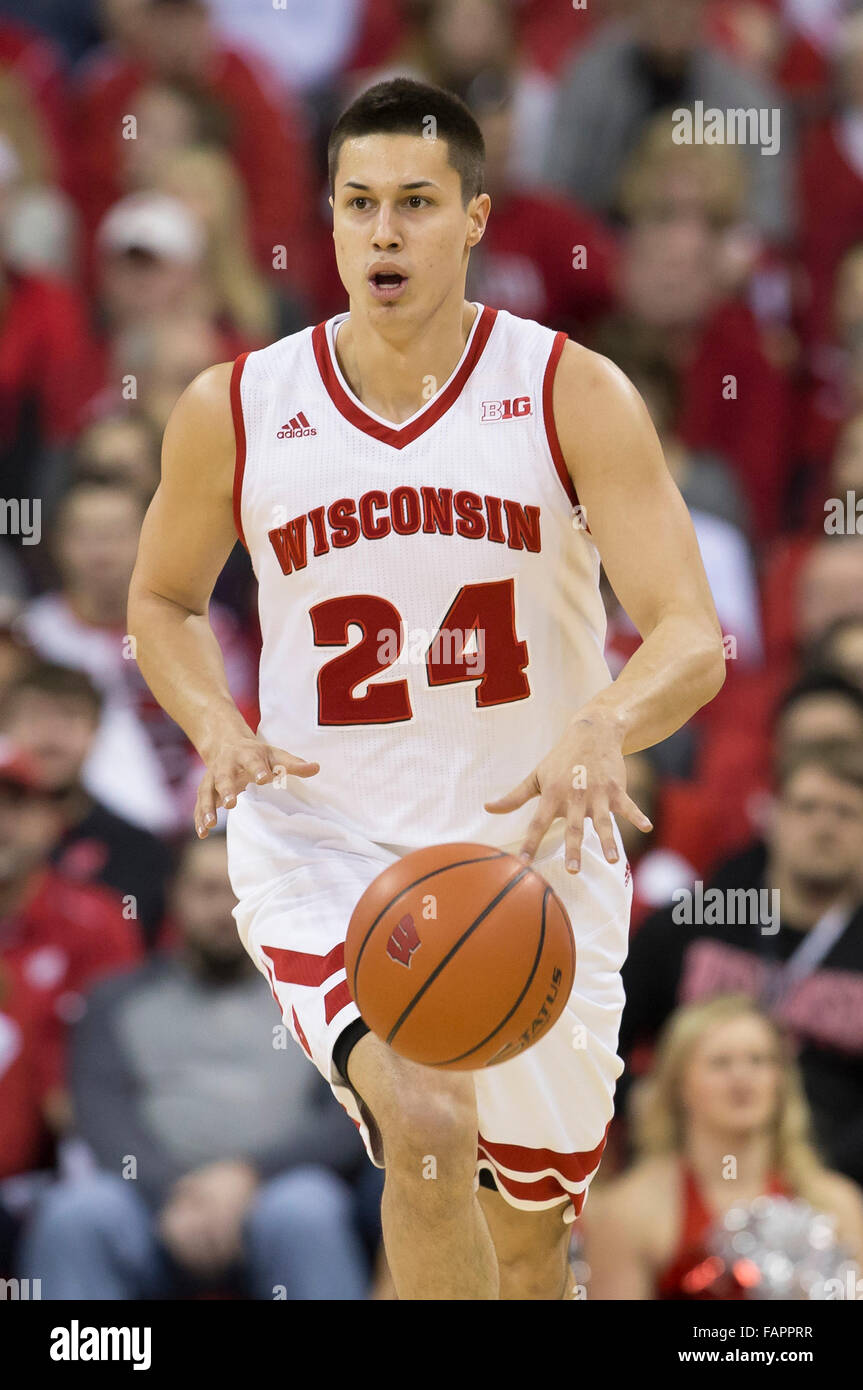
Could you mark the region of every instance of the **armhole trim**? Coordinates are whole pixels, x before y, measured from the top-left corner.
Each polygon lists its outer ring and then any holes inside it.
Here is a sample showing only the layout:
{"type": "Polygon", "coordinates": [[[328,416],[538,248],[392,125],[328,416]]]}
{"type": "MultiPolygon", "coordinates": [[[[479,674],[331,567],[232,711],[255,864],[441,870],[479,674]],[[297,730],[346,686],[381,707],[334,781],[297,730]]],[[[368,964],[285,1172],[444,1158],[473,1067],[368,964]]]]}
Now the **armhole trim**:
{"type": "Polygon", "coordinates": [[[548,445],[555,468],[570,504],[574,507],[579,505],[575,487],[568,471],[556,428],[553,407],[553,388],[558,364],[568,337],[567,332],[559,331],[555,336],[544,374],[542,395],[544,423],[548,445]]]}
{"type": "Polygon", "coordinates": [[[233,493],[233,516],[238,537],[244,548],[248,549],[243,530],[241,517],[242,489],[246,458],[246,437],[241,398],[241,379],[245,362],[250,352],[244,352],[235,359],[230,382],[230,396],[235,438],[235,459],[233,493]]]}

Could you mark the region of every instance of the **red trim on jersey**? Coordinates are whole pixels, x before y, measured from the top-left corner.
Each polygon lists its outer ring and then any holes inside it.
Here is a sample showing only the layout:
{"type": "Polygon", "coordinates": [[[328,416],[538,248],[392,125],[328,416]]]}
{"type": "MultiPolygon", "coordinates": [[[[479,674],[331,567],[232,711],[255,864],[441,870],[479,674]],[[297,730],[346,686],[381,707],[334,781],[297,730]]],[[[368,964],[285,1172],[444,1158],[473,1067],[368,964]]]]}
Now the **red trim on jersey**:
{"type": "Polygon", "coordinates": [[[284,983],[318,987],[344,966],[345,942],[340,942],[325,956],[266,945],[262,947],[272,961],[276,979],[284,983]]]}
{"type": "Polygon", "coordinates": [[[556,470],[569,500],[573,506],[578,506],[578,497],[567,467],[557,432],[553,409],[553,392],[556,370],[568,336],[565,332],[561,331],[556,334],[544,375],[543,386],[543,415],[548,442],[556,470]]]}
{"type": "Polygon", "coordinates": [[[313,330],[312,341],[315,357],[324,386],[337,409],[352,425],[378,440],[400,450],[423,434],[445,414],[459,396],[485,348],[497,316],[497,310],[484,305],[474,329],[470,347],[456,374],[438,398],[431,402],[411,424],[399,427],[381,422],[369,414],[343,387],[334,366],[327,336],[325,323],[318,324],[313,330]]]}
{"type": "Polygon", "coordinates": [[[246,456],[246,439],[241,400],[240,385],[243,368],[249,351],[239,355],[234,361],[230,384],[230,396],[235,438],[235,461],[233,491],[233,513],[237,534],[244,547],[248,550],[242,526],[241,515],[241,506],[242,488],[246,456]]]}

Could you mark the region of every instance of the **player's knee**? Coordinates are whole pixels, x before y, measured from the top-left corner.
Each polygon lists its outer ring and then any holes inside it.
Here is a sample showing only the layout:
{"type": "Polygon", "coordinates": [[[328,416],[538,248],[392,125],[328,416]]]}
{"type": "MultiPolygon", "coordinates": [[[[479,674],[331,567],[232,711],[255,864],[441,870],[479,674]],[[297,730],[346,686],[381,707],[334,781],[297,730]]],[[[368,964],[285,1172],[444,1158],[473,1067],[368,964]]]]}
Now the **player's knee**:
{"type": "Polygon", "coordinates": [[[435,1174],[460,1160],[466,1163],[475,1161],[477,1126],[476,1103],[473,1085],[469,1078],[432,1076],[425,1084],[409,1084],[400,1090],[397,1106],[381,1125],[386,1162],[401,1166],[413,1164],[428,1165],[428,1160],[434,1160],[435,1174]]]}
{"type": "Polygon", "coordinates": [[[499,1260],[501,1298],[511,1300],[560,1300],[566,1287],[567,1273],[566,1253],[562,1243],[551,1247],[544,1245],[532,1250],[508,1256],[499,1260]]]}

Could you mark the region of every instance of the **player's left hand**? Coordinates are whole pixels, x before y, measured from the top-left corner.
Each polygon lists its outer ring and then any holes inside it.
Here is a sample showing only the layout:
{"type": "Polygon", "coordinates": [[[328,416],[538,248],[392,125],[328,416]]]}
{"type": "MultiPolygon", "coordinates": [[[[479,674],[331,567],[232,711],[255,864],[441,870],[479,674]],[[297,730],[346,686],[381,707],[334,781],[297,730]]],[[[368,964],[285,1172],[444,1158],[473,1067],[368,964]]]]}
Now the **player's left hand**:
{"type": "Polygon", "coordinates": [[[561,816],[566,819],[565,853],[566,867],[571,872],[579,872],[585,819],[590,818],[598,834],[606,860],[613,863],[619,858],[611,814],[623,816],[641,831],[648,832],[653,828],[649,819],[626,793],[626,773],[622,748],[622,732],[614,721],[602,715],[592,714],[573,721],[566,734],[528,776],[504,796],[484,803],[486,811],[504,814],[517,809],[535,796],[539,796],[539,804],[529,826],[520,857],[530,863],[553,820],[561,816]]]}

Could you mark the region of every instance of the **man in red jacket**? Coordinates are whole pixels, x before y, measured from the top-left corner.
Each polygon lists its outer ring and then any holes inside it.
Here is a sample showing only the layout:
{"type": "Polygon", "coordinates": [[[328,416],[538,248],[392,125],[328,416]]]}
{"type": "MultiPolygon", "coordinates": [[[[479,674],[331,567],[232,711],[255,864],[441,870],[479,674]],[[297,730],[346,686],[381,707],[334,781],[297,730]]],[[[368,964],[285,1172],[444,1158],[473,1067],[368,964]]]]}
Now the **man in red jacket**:
{"type": "Polygon", "coordinates": [[[42,791],[33,765],[6,741],[0,744],[0,961],[18,973],[29,991],[41,997],[45,1005],[41,1035],[45,1073],[62,1082],[66,1026],[82,1015],[84,992],[96,979],[137,962],[141,954],[135,914],[137,905],[98,885],[72,882],[48,866],[48,857],[62,829],[63,810],[52,794],[42,791]]]}

